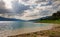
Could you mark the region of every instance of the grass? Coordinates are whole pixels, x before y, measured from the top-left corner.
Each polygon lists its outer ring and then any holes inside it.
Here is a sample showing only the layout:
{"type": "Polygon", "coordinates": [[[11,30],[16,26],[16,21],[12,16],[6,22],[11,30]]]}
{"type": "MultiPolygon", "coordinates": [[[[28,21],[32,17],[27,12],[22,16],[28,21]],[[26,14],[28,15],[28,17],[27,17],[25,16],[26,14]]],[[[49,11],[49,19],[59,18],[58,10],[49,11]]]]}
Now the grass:
{"type": "Polygon", "coordinates": [[[47,20],[39,20],[36,22],[40,23],[38,22],[43,23],[53,23],[60,24],[60,19],[56,20],[51,20],[45,19],[47,20]]]}

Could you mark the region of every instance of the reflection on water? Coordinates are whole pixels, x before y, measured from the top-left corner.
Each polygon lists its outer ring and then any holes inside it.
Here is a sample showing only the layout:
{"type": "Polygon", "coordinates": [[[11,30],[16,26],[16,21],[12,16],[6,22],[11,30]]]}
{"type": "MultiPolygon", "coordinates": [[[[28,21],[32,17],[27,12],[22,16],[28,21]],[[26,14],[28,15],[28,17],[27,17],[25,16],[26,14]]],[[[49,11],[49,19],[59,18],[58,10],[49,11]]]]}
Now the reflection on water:
{"type": "Polygon", "coordinates": [[[23,22],[15,21],[17,22],[11,21],[12,22],[8,21],[2,21],[4,22],[0,22],[0,31],[3,30],[13,30],[23,28],[28,28],[39,27],[44,27],[42,26],[46,27],[44,26],[49,26],[51,25],[41,23],[37,23],[27,22],[23,22]]]}

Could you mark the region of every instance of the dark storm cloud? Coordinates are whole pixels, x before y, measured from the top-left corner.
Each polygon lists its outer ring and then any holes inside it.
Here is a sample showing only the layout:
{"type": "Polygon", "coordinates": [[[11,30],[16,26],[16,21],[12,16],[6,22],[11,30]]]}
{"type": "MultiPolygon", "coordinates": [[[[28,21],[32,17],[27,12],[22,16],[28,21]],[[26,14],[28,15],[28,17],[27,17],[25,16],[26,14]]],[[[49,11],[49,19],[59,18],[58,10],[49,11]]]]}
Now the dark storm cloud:
{"type": "Polygon", "coordinates": [[[28,0],[21,0],[25,2],[30,1],[28,0]]]}
{"type": "Polygon", "coordinates": [[[5,3],[1,0],[0,3],[0,9],[4,9],[5,3]]]}
{"type": "Polygon", "coordinates": [[[1,0],[0,3],[0,14],[3,14],[8,12],[5,8],[5,2],[4,4],[3,0],[1,0]]]}
{"type": "MultiPolygon", "coordinates": [[[[6,14],[10,15],[11,14],[12,15],[21,14],[26,10],[30,8],[30,6],[27,6],[23,4],[19,3],[19,1],[12,1],[11,3],[12,7],[11,5],[12,9],[6,9],[5,5],[6,3],[2,1],[4,0],[1,0],[0,3],[0,14],[6,14]]],[[[25,0],[23,1],[27,1],[29,0],[25,0]]]]}
{"type": "Polygon", "coordinates": [[[45,16],[50,14],[52,13],[48,10],[45,10],[41,11],[40,15],[43,16],[45,16]]]}
{"type": "Polygon", "coordinates": [[[28,6],[20,3],[17,1],[13,1],[12,3],[12,7],[16,14],[20,14],[24,12],[26,10],[30,9],[30,8],[29,4],[28,6]]]}

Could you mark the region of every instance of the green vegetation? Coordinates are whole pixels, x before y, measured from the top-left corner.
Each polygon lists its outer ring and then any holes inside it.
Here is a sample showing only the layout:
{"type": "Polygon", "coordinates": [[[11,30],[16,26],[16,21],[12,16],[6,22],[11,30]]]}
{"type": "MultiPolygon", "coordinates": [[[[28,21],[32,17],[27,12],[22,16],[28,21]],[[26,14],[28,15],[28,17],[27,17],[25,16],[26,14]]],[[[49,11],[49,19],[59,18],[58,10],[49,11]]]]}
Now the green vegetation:
{"type": "Polygon", "coordinates": [[[38,22],[43,23],[55,23],[60,24],[60,19],[58,20],[39,20],[36,22],[40,23],[38,22]]]}
{"type": "Polygon", "coordinates": [[[54,15],[47,17],[49,18],[38,20],[36,22],[40,23],[38,22],[43,23],[55,23],[60,24],[60,11],[56,11],[58,12],[53,14],[54,15]]]}

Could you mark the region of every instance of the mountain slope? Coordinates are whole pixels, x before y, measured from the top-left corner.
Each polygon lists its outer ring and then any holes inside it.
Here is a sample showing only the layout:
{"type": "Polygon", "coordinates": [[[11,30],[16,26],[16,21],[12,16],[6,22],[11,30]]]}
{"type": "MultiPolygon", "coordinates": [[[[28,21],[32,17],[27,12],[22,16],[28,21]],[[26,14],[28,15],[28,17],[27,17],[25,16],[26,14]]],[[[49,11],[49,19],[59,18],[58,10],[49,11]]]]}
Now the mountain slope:
{"type": "Polygon", "coordinates": [[[0,21],[25,21],[23,20],[12,18],[8,18],[0,17],[0,21]]]}

